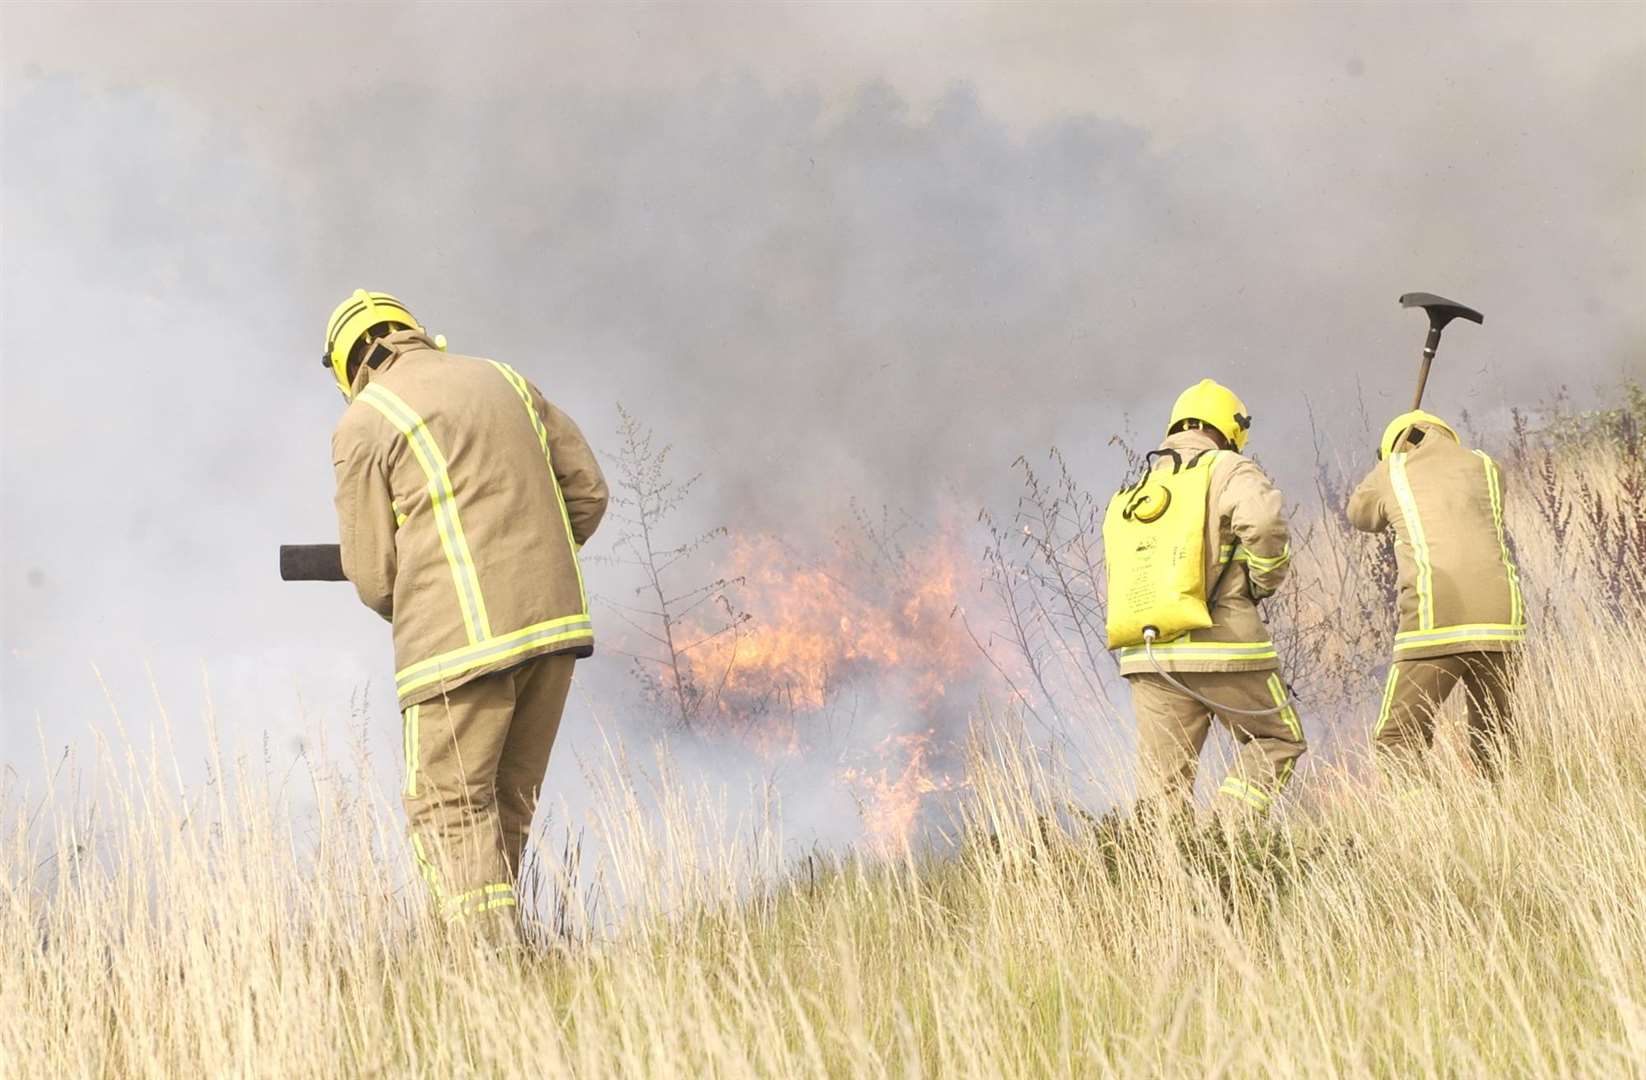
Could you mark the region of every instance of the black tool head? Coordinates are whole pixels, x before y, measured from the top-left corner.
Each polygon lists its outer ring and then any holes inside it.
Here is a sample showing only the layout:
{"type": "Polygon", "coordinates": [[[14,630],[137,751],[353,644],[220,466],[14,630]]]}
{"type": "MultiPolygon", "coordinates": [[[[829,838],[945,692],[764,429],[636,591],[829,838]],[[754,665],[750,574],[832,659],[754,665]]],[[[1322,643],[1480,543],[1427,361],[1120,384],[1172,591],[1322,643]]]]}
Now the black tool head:
{"type": "Polygon", "coordinates": [[[1416,292],[1402,295],[1398,300],[1403,307],[1420,307],[1425,309],[1429,315],[1431,326],[1437,330],[1445,327],[1452,319],[1460,317],[1477,324],[1483,324],[1483,315],[1477,311],[1443,297],[1428,293],[1416,292]]]}

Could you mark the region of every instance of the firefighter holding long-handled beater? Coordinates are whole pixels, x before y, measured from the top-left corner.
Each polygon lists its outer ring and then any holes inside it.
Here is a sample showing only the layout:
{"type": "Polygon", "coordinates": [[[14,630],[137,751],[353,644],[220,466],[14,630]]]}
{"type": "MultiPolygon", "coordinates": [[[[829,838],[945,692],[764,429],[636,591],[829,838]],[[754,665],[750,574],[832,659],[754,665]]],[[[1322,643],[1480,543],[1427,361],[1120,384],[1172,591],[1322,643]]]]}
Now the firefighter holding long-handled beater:
{"type": "Polygon", "coordinates": [[[1518,572],[1504,524],[1505,493],[1499,467],[1485,451],[1464,449],[1455,430],[1441,418],[1419,409],[1441,330],[1454,317],[1482,323],[1479,313],[1431,294],[1407,294],[1401,303],[1427,309],[1431,322],[1414,408],[1388,423],[1378,447],[1378,463],[1353,492],[1346,512],[1350,523],[1365,532],[1393,531],[1399,590],[1399,626],[1372,741],[1381,758],[1415,758],[1431,745],[1438,709],[1460,683],[1466,693],[1471,755],[1482,772],[1493,776],[1509,734],[1513,658],[1525,636],[1525,613],[1518,572]]]}

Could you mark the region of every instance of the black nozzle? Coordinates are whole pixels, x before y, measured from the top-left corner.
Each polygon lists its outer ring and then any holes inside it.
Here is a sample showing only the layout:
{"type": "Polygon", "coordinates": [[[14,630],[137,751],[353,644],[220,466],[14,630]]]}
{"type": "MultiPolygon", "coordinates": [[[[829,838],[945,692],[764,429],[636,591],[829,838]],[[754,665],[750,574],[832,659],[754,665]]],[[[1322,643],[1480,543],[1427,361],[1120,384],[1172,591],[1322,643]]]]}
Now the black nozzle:
{"type": "Polygon", "coordinates": [[[324,581],[342,581],[347,580],[343,572],[339,545],[333,544],[316,545],[281,545],[279,549],[279,566],[281,579],[285,581],[313,580],[324,581]]]}

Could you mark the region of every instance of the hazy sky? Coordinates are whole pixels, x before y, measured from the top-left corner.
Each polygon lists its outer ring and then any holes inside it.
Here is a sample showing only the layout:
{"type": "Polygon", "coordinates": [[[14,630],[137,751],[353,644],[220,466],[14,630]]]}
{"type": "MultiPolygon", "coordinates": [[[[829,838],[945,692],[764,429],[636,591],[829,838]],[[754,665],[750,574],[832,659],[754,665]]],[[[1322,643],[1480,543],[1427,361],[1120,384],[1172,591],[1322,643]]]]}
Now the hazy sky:
{"type": "MultiPolygon", "coordinates": [[[[279,740],[348,715],[350,690],[372,679],[385,754],[394,747],[388,635],[345,586],[281,586],[273,570],[277,543],[334,537],[328,437],[342,405],[318,362],[327,312],[356,286],[393,291],[454,347],[516,364],[607,448],[619,400],[677,444],[682,465],[706,473],[704,516],[810,539],[834,526],[850,498],[923,510],[938,496],[1010,507],[1013,457],[1059,443],[1103,487],[1116,459],[1103,445],[1123,420],[1151,435],[1175,392],[1206,374],[1236,385],[1259,418],[1253,445],[1282,478],[1306,476],[1306,399],[1325,425],[1358,427],[1357,394],[1380,416],[1405,405],[1424,323],[1394,303],[1407,290],[1444,292],[1485,311],[1487,324],[1450,330],[1432,386],[1431,407],[1492,420],[1568,386],[1582,399],[1646,368],[1646,6],[1212,6],[832,5],[639,7],[8,5],[0,9],[1,545],[0,757],[22,772],[37,768],[36,725],[59,747],[111,724],[92,665],[134,729],[156,720],[145,664],[180,728],[199,724],[202,670],[228,723],[279,740]]],[[[589,731],[589,708],[574,702],[565,738],[589,731]]]]}

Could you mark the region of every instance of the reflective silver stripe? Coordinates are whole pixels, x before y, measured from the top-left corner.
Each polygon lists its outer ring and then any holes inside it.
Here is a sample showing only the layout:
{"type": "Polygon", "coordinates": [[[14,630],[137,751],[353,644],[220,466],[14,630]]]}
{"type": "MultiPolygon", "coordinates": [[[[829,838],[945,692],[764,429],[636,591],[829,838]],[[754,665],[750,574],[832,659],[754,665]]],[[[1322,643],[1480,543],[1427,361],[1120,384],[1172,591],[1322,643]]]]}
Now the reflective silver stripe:
{"type": "Polygon", "coordinates": [[[1522,641],[1525,636],[1525,627],[1503,624],[1476,624],[1441,628],[1430,631],[1409,631],[1396,634],[1395,651],[1424,647],[1428,645],[1458,643],[1477,641],[1522,641]]]}
{"type": "Polygon", "coordinates": [[[397,673],[397,693],[402,695],[444,679],[455,678],[478,667],[547,645],[591,635],[594,628],[586,615],[576,615],[539,624],[468,647],[450,652],[415,664],[397,673]]]}
{"type": "MultiPolygon", "coordinates": [[[[1278,657],[1273,642],[1247,643],[1194,643],[1174,644],[1170,642],[1153,646],[1156,657],[1164,659],[1174,658],[1189,659],[1265,659],[1278,657]]],[[[1121,660],[1147,657],[1146,648],[1139,646],[1127,646],[1117,651],[1121,660]]]]}
{"type": "Polygon", "coordinates": [[[1415,586],[1418,602],[1419,630],[1427,630],[1434,627],[1433,569],[1417,502],[1407,475],[1405,462],[1406,453],[1393,454],[1390,459],[1390,473],[1391,483],[1405,522],[1415,565],[1415,586]]]}
{"type": "Polygon", "coordinates": [[[358,397],[381,413],[406,438],[426,477],[437,527],[452,575],[469,642],[476,643],[492,637],[477,575],[459,517],[456,499],[446,460],[428,430],[425,421],[401,399],[377,383],[370,383],[358,397]]]}

